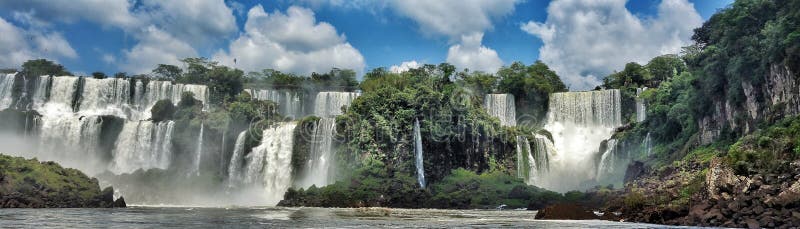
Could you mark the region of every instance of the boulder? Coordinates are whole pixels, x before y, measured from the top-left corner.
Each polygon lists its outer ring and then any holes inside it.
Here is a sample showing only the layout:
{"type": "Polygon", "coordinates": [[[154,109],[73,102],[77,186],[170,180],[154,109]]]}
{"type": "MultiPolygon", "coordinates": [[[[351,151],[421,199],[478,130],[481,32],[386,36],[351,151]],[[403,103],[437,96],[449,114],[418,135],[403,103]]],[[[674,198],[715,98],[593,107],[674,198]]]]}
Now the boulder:
{"type": "Polygon", "coordinates": [[[726,199],[730,198],[730,193],[738,186],[742,185],[742,180],[734,174],[733,170],[729,166],[725,165],[721,158],[713,158],[710,163],[708,171],[706,175],[707,190],[710,198],[714,200],[726,199]]]}
{"type": "Polygon", "coordinates": [[[125,208],[127,207],[126,203],[124,199],[124,197],[121,197],[119,198],[113,202],[113,208],[125,208]]]}
{"type": "Polygon", "coordinates": [[[800,199],[800,181],[796,181],[789,187],[780,192],[776,197],[767,199],[765,203],[771,204],[775,204],[779,205],[784,206],[798,202],[800,199]]]}

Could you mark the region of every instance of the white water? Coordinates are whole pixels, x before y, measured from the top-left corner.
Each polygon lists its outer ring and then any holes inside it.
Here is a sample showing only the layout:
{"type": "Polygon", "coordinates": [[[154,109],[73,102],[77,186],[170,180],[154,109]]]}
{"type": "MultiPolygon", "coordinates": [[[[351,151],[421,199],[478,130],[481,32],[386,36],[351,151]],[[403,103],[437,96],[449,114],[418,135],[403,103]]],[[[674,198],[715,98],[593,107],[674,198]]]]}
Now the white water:
{"type": "Polygon", "coordinates": [[[534,184],[538,186],[557,191],[567,191],[581,188],[581,183],[593,179],[597,170],[593,158],[597,154],[602,141],[610,138],[615,128],[621,126],[621,96],[619,90],[603,90],[603,91],[551,93],[547,123],[544,128],[552,134],[553,140],[554,154],[550,159],[548,164],[550,168],[548,174],[534,184]]]}
{"type": "Polygon", "coordinates": [[[530,144],[527,138],[523,136],[516,136],[517,171],[517,177],[525,179],[527,184],[528,177],[530,176],[530,171],[537,171],[536,165],[533,161],[529,160],[533,157],[529,157],[531,150],[530,144]]]}
{"type": "Polygon", "coordinates": [[[420,132],[420,125],[418,119],[415,119],[414,128],[415,164],[417,171],[417,175],[418,181],[421,187],[424,188],[426,187],[424,168],[423,152],[422,143],[422,138],[420,132]]]}
{"type": "Polygon", "coordinates": [[[263,199],[267,205],[275,205],[282,199],[285,192],[290,186],[292,182],[292,168],[291,163],[293,144],[293,132],[296,126],[295,122],[278,123],[277,125],[264,130],[260,145],[253,148],[251,153],[246,156],[246,162],[244,178],[245,184],[263,188],[263,199]]]}
{"type": "Polygon", "coordinates": [[[103,115],[113,115],[119,117],[128,118],[128,104],[130,96],[130,88],[128,79],[114,78],[99,79],[89,78],[84,78],[83,90],[80,94],[79,111],[84,114],[103,115]]]}
{"type": "Polygon", "coordinates": [[[240,182],[242,174],[242,168],[244,149],[247,136],[247,130],[240,133],[237,137],[235,142],[234,149],[228,168],[229,186],[234,186],[240,182]]]}
{"type": "Polygon", "coordinates": [[[50,91],[50,95],[44,106],[38,111],[46,116],[52,115],[56,115],[73,112],[72,104],[75,93],[78,87],[78,77],[64,76],[58,77],[51,77],[52,83],[50,91]]]}
{"type": "Polygon", "coordinates": [[[279,113],[287,117],[298,118],[302,117],[305,113],[305,107],[300,93],[290,90],[283,90],[261,89],[244,89],[251,95],[253,99],[260,100],[269,100],[278,103],[279,113]]]}
{"type": "Polygon", "coordinates": [[[122,130],[115,144],[115,147],[112,152],[113,158],[108,170],[116,174],[127,173],[131,173],[139,169],[145,170],[154,168],[163,169],[169,168],[172,158],[172,136],[175,122],[169,121],[154,123],[150,121],[127,121],[124,125],[122,130]]]}
{"type": "Polygon", "coordinates": [[[653,144],[651,134],[652,133],[648,132],[644,140],[643,145],[645,148],[644,152],[647,157],[648,155],[648,157],[652,155],[652,150],[653,144]]]}
{"type": "Polygon", "coordinates": [[[641,92],[642,93],[648,89],[649,88],[643,87],[645,88],[637,88],[636,91],[635,105],[636,111],[636,121],[638,122],[642,122],[646,120],[646,105],[643,99],[641,97],[640,99],[641,92]]]}
{"type": "Polygon", "coordinates": [[[305,163],[303,176],[299,178],[297,183],[300,187],[307,188],[313,185],[320,187],[328,185],[334,181],[335,175],[335,152],[333,146],[333,136],[336,131],[335,126],[335,118],[321,118],[315,125],[311,139],[311,150],[308,161],[305,163]]]}
{"type": "Polygon", "coordinates": [[[516,115],[514,95],[510,94],[487,94],[484,99],[485,107],[487,111],[490,115],[499,119],[502,125],[507,126],[516,126],[516,115]]]}
{"type": "Polygon", "coordinates": [[[606,145],[607,147],[605,151],[603,152],[597,169],[596,176],[596,180],[601,181],[602,179],[606,179],[609,175],[613,174],[615,169],[615,165],[614,165],[616,157],[615,152],[616,154],[616,138],[608,140],[606,145]]]}
{"type": "Polygon", "coordinates": [[[205,124],[201,123],[198,139],[196,141],[196,149],[195,153],[194,166],[192,170],[193,174],[199,176],[200,174],[200,168],[202,160],[203,154],[203,147],[204,129],[204,125],[205,124]]]}
{"type": "Polygon", "coordinates": [[[16,72],[11,74],[0,75],[0,110],[8,108],[12,105],[13,101],[13,97],[12,95],[14,80],[16,76],[16,72]]]}
{"type": "Polygon", "coordinates": [[[354,92],[319,92],[315,98],[314,115],[321,117],[331,117],[343,114],[342,113],[342,108],[350,105],[352,101],[360,95],[360,93],[354,92]]]}
{"type": "Polygon", "coordinates": [[[77,168],[89,174],[95,174],[99,172],[100,165],[102,156],[99,150],[99,141],[102,124],[102,119],[97,116],[89,116],[81,117],[74,115],[66,115],[62,116],[43,116],[42,121],[40,135],[38,152],[37,157],[42,160],[49,160],[61,162],[63,166],[77,168]]]}
{"type": "Polygon", "coordinates": [[[51,81],[51,76],[41,76],[37,78],[36,85],[34,90],[32,99],[33,107],[36,110],[40,109],[46,103],[47,99],[48,87],[51,81]]]}
{"type": "Polygon", "coordinates": [[[203,103],[203,110],[207,111],[209,107],[209,93],[206,85],[173,84],[172,82],[166,81],[149,81],[145,87],[143,81],[137,80],[135,84],[134,99],[133,103],[138,111],[139,114],[135,114],[130,118],[133,120],[142,120],[150,118],[150,109],[160,100],[170,99],[175,106],[180,102],[182,93],[185,92],[192,92],[195,98],[203,103]]]}

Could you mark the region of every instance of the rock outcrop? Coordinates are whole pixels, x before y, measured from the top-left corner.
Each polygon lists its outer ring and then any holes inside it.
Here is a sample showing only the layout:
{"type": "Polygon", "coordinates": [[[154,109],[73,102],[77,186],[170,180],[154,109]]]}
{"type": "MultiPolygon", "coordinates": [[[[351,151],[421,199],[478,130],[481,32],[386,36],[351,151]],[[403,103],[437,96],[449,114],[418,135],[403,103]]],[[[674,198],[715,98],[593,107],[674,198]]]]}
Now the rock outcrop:
{"type": "Polygon", "coordinates": [[[29,159],[0,155],[0,208],[97,208],[124,207],[124,200],[120,199],[120,203],[116,203],[113,199],[113,188],[100,189],[97,179],[90,178],[76,169],[64,168],[53,162],[40,162],[35,159],[29,159]]]}

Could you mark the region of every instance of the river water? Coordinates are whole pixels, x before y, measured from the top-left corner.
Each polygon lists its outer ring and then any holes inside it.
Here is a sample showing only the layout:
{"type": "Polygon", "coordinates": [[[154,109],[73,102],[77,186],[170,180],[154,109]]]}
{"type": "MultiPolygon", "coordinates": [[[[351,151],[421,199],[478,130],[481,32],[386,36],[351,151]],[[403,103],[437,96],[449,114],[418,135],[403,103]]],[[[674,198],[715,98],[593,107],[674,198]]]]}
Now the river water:
{"type": "Polygon", "coordinates": [[[356,209],[306,208],[206,208],[173,206],[167,207],[135,206],[122,209],[0,209],[0,227],[5,228],[288,228],[406,228],[410,227],[431,228],[476,227],[492,228],[503,227],[530,228],[664,228],[664,225],[625,223],[595,220],[582,221],[548,220],[534,220],[535,211],[443,210],[386,209],[378,208],[356,209]]]}

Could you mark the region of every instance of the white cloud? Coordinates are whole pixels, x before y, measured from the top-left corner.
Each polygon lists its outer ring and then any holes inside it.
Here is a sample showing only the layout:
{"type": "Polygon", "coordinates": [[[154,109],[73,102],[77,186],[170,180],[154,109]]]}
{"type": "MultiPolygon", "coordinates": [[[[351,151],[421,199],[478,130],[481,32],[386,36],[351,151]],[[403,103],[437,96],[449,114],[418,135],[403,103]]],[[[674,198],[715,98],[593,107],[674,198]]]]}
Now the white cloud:
{"type": "Polygon", "coordinates": [[[25,12],[32,16],[40,18],[44,22],[64,22],[71,23],[80,20],[85,20],[105,26],[130,27],[136,24],[138,20],[133,16],[129,10],[132,6],[130,0],[79,0],[63,1],[41,0],[28,0],[26,1],[0,1],[0,8],[20,12],[25,12]]]}
{"type": "Polygon", "coordinates": [[[475,71],[483,71],[489,73],[494,73],[502,66],[503,62],[499,57],[495,50],[486,47],[481,45],[483,33],[474,33],[469,35],[462,35],[460,44],[453,45],[449,49],[447,57],[447,61],[457,67],[462,69],[466,68],[475,71]]]}
{"type": "Polygon", "coordinates": [[[513,11],[518,0],[438,0],[434,1],[426,0],[399,0],[390,2],[395,10],[404,15],[417,22],[422,32],[428,34],[440,34],[445,35],[455,40],[460,38],[460,36],[477,32],[482,32],[493,29],[493,24],[492,20],[505,16],[513,11]]]}
{"type": "Polygon", "coordinates": [[[414,60],[410,61],[405,61],[403,62],[399,65],[393,65],[390,67],[390,71],[394,73],[400,73],[405,72],[411,69],[419,68],[422,64],[414,60]]]}
{"type": "Polygon", "coordinates": [[[173,36],[196,46],[203,45],[216,41],[223,40],[227,37],[234,34],[238,29],[232,9],[228,7],[223,0],[190,0],[174,1],[152,0],[142,0],[142,6],[134,12],[138,18],[143,21],[145,25],[155,25],[164,31],[168,31],[173,36]]]}
{"type": "Polygon", "coordinates": [[[32,29],[24,29],[17,27],[4,19],[0,17],[0,34],[4,34],[0,38],[0,67],[16,68],[20,66],[23,62],[31,59],[44,58],[52,59],[69,58],[77,58],[78,56],[76,52],[64,38],[61,34],[54,32],[48,32],[32,29]]]}
{"type": "Polygon", "coordinates": [[[113,55],[109,54],[103,54],[102,57],[102,59],[105,63],[110,64],[114,64],[116,62],[116,58],[113,55]]]}
{"type": "Polygon", "coordinates": [[[249,10],[244,32],[231,43],[228,51],[219,50],[213,58],[221,63],[250,71],[260,70],[264,68],[272,68],[277,70],[302,74],[308,74],[312,72],[328,72],[332,67],[353,69],[360,73],[365,66],[364,59],[358,50],[347,43],[344,35],[339,35],[333,26],[325,22],[316,22],[315,15],[311,10],[299,7],[290,7],[285,14],[277,10],[270,14],[266,13],[261,5],[257,5],[249,10]]]}
{"type": "Polygon", "coordinates": [[[140,42],[129,50],[123,51],[124,61],[121,67],[121,70],[134,74],[150,72],[157,64],[170,64],[180,66],[180,60],[184,58],[197,56],[197,52],[187,43],[177,39],[171,35],[153,26],[149,26],[140,33],[140,37],[136,37],[140,42]]]}
{"type": "Polygon", "coordinates": [[[624,7],[627,0],[563,0],[551,2],[547,10],[548,14],[546,22],[540,23],[532,21],[521,25],[521,29],[541,39],[544,44],[539,51],[539,58],[554,69],[572,89],[589,89],[601,83],[600,77],[604,77],[615,69],[620,69],[627,63],[632,61],[643,63],[657,55],[680,52],[680,47],[689,44],[693,29],[701,25],[702,20],[692,4],[684,0],[663,0],[658,7],[658,14],[651,18],[638,18],[624,7]]]}

